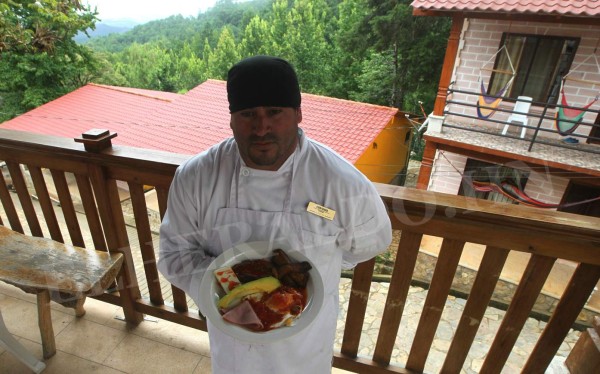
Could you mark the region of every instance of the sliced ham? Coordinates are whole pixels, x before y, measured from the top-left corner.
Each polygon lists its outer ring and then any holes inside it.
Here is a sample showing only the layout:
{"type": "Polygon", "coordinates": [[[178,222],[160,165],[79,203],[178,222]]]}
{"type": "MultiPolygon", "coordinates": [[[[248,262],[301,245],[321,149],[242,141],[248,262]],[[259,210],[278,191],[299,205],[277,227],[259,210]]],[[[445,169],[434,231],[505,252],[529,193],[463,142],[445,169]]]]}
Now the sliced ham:
{"type": "Polygon", "coordinates": [[[243,326],[248,328],[252,330],[262,330],[264,327],[261,321],[253,309],[249,301],[246,300],[241,303],[235,307],[227,311],[223,316],[224,319],[229,322],[234,324],[243,326]]]}

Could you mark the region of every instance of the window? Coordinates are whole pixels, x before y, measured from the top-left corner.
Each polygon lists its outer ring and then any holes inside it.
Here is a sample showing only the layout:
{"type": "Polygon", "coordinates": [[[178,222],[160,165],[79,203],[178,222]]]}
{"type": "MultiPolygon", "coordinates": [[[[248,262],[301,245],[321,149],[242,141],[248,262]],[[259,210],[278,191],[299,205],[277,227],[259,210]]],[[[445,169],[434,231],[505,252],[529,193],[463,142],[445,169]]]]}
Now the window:
{"type": "Polygon", "coordinates": [[[563,196],[562,203],[567,205],[557,209],[560,211],[595,217],[600,217],[600,200],[597,200],[582,204],[569,205],[571,204],[599,197],[600,195],[600,186],[596,185],[588,185],[578,182],[570,181],[569,185],[564,195],[563,196]]]}
{"type": "MultiPolygon", "coordinates": [[[[579,43],[579,38],[573,38],[533,35],[514,34],[504,33],[500,46],[505,45],[516,73],[507,97],[515,99],[519,96],[527,96],[532,97],[534,101],[546,102],[550,104],[556,104],[559,96],[560,80],[569,70],[579,43]]],[[[498,92],[511,77],[498,71],[511,71],[507,53],[499,53],[496,58],[493,74],[491,78],[489,92],[498,92]]]]}
{"type": "Polygon", "coordinates": [[[594,125],[591,130],[590,134],[587,140],[588,145],[589,144],[600,144],[600,112],[596,117],[596,119],[594,125]]]}
{"type": "Polygon", "coordinates": [[[523,191],[528,178],[528,173],[508,167],[473,159],[468,159],[465,167],[463,180],[460,188],[458,194],[463,196],[474,197],[486,200],[517,204],[517,202],[501,193],[493,191],[479,191],[474,188],[472,181],[498,183],[504,180],[510,180],[518,186],[523,191]]]}

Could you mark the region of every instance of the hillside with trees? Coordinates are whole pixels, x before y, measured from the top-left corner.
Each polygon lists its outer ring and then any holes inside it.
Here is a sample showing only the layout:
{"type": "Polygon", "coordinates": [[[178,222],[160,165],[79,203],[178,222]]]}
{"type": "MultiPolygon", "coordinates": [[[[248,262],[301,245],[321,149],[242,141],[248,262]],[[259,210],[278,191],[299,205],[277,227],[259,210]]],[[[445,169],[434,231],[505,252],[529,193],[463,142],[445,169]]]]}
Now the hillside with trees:
{"type": "Polygon", "coordinates": [[[276,55],[287,59],[296,67],[303,92],[396,107],[411,112],[421,112],[417,102],[422,101],[427,111],[431,110],[435,97],[450,25],[449,19],[414,17],[408,0],[259,0],[237,3],[227,0],[219,0],[214,7],[196,17],[175,16],[136,26],[130,31],[92,39],[83,45],[72,40],[77,33],[94,28],[97,18],[93,11],[78,1],[56,0],[37,1],[27,0],[0,4],[0,29],[5,30],[0,37],[0,123],[90,82],[184,93],[207,79],[225,79],[228,68],[242,57],[258,54],[276,55]]]}

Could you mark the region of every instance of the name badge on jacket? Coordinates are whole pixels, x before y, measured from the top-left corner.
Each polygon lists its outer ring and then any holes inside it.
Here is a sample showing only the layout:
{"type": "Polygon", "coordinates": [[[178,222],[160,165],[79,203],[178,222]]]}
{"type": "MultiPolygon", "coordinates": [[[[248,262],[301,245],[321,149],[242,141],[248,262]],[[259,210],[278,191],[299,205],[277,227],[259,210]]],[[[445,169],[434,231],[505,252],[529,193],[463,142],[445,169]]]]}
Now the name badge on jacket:
{"type": "Polygon", "coordinates": [[[309,202],[307,209],[307,212],[314,214],[321,217],[329,220],[333,220],[336,212],[333,210],[320,205],[313,202],[309,202]]]}

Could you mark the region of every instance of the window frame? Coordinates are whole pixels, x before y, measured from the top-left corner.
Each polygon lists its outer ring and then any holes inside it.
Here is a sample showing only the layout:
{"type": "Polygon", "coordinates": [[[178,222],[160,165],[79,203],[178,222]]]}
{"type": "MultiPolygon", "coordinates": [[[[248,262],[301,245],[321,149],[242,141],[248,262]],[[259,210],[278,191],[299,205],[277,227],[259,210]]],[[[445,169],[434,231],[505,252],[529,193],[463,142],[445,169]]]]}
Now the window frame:
{"type": "MultiPolygon", "coordinates": [[[[513,61],[518,56],[510,56],[515,69],[514,81],[503,99],[509,102],[515,102],[518,96],[524,95],[523,91],[527,81],[532,74],[532,68],[534,64],[537,48],[539,48],[542,40],[555,40],[562,41],[562,48],[554,64],[551,75],[545,75],[549,82],[542,97],[533,97],[534,104],[537,102],[547,103],[548,107],[555,107],[560,96],[560,83],[563,76],[569,72],[576,56],[581,39],[580,37],[561,36],[503,32],[498,49],[505,45],[507,38],[523,38],[523,45],[520,52],[527,47],[527,38],[533,38],[535,43],[535,50],[531,54],[532,58],[527,61],[513,61]],[[525,80],[521,92],[515,92],[516,84],[521,79],[525,80]],[[572,42],[572,51],[569,53],[565,53],[566,43],[572,42]],[[520,78],[524,73],[525,77],[520,78]],[[562,62],[565,57],[567,58],[562,62]]],[[[495,86],[501,84],[502,80],[496,71],[500,71],[505,68],[500,65],[502,54],[498,54],[495,59],[493,69],[488,87],[488,92],[496,92],[500,87],[495,86]]],[[[509,49],[507,45],[507,54],[509,49]]]]}

